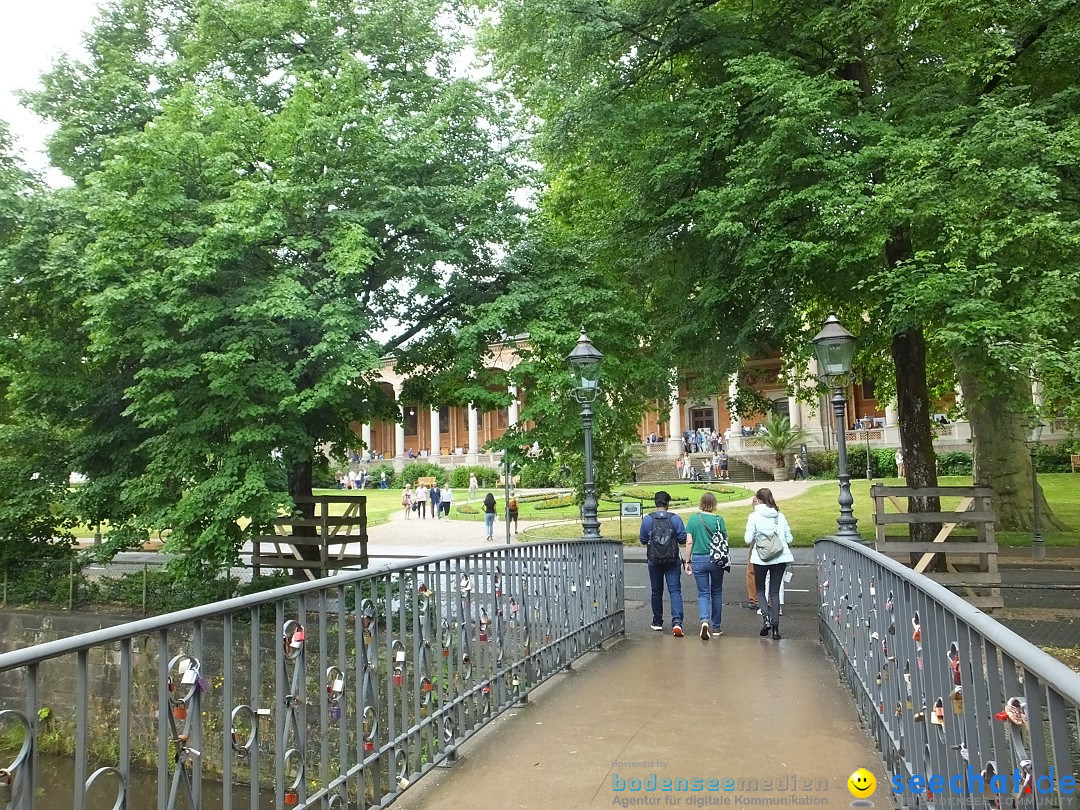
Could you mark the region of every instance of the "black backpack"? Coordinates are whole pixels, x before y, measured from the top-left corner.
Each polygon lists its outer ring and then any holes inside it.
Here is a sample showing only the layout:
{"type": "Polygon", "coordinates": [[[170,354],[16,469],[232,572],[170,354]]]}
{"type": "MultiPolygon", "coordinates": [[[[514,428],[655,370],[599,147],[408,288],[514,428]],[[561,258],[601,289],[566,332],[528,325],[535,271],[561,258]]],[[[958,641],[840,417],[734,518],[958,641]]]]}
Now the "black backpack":
{"type": "Polygon", "coordinates": [[[676,536],[670,513],[666,512],[657,512],[652,514],[652,521],[646,546],[648,563],[658,564],[678,562],[680,558],[676,536]]]}
{"type": "Polygon", "coordinates": [[[719,568],[730,571],[730,553],[728,541],[726,536],[720,529],[720,523],[717,517],[715,527],[711,531],[702,517],[702,522],[706,529],[710,534],[710,538],[708,554],[712,562],[719,568]]]}

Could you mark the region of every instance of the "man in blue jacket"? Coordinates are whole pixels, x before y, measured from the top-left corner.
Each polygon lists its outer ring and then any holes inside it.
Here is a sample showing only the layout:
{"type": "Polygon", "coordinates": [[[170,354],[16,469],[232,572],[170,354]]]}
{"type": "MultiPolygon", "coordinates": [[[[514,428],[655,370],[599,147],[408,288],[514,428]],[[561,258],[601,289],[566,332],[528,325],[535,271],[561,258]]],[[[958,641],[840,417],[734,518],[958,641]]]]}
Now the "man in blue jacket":
{"type": "Polygon", "coordinates": [[[685,526],[680,516],[668,511],[670,496],[666,491],[660,490],[653,495],[656,511],[643,517],[638,539],[646,548],[651,587],[652,617],[651,629],[658,631],[663,631],[663,588],[666,579],[671,606],[673,635],[682,638],[683,604],[681,589],[681,576],[683,564],[681,547],[685,547],[687,535],[685,526]]]}

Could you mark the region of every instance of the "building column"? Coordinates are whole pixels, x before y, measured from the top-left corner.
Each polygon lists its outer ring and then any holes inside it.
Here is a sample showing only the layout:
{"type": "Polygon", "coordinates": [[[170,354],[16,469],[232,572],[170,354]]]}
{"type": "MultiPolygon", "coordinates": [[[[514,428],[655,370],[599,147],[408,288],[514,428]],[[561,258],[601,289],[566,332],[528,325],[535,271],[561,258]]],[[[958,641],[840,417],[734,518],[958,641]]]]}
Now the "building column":
{"type": "MultiPolygon", "coordinates": [[[[736,413],[732,412],[729,405],[730,426],[728,433],[729,437],[736,436],[741,436],[741,421],[736,413]]],[[[738,389],[738,371],[731,376],[729,381],[728,402],[732,401],[737,397],[738,389]]]]}
{"type": "Polygon", "coordinates": [[[885,420],[886,426],[892,427],[898,425],[899,420],[897,407],[895,402],[890,401],[885,407],[885,420]]]}
{"type": "Polygon", "coordinates": [[[512,428],[519,422],[519,409],[517,397],[517,387],[512,385],[507,388],[511,398],[508,408],[508,427],[512,428]]]}
{"type": "Polygon", "coordinates": [[[671,389],[668,437],[666,437],[669,442],[673,440],[677,439],[681,442],[682,433],[681,416],[681,405],[679,401],[678,389],[677,384],[672,384],[671,389]]]}
{"type": "Polygon", "coordinates": [[[468,453],[474,455],[478,453],[478,414],[472,402],[468,402],[468,453]]]}
{"type": "Polygon", "coordinates": [[[797,396],[788,395],[788,401],[789,421],[793,428],[801,427],[803,422],[801,404],[797,396]]]}
{"type": "Polygon", "coordinates": [[[372,428],[370,423],[364,423],[361,427],[361,439],[366,451],[370,453],[371,449],[371,440],[372,428]]]}
{"type": "Polygon", "coordinates": [[[437,457],[441,455],[441,440],[439,412],[438,408],[433,408],[429,410],[430,446],[429,456],[437,457]]]}
{"type": "Polygon", "coordinates": [[[399,402],[398,406],[399,416],[398,420],[395,424],[395,443],[394,454],[396,457],[405,458],[405,441],[404,414],[403,405],[399,402]]]}

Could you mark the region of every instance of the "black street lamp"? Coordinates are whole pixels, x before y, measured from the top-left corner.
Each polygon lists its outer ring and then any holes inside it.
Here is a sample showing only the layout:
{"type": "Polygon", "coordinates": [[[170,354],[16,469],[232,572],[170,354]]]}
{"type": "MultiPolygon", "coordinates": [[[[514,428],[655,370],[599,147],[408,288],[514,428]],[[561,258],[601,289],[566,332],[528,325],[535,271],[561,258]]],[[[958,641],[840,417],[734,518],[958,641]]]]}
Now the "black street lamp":
{"type": "Polygon", "coordinates": [[[599,380],[603,354],[592,345],[583,329],[573,350],[566,359],[574,379],[574,395],[576,400],[583,405],[581,414],[584,428],[585,454],[585,472],[583,518],[583,535],[585,539],[599,539],[601,535],[598,517],[598,505],[593,478],[592,445],[592,404],[595,400],[599,391],[599,380]]]}
{"type": "Polygon", "coordinates": [[[1032,539],[1031,543],[1032,549],[1032,560],[1041,561],[1045,560],[1045,543],[1042,531],[1041,516],[1037,475],[1037,464],[1038,448],[1041,441],[1041,435],[1045,425],[1037,420],[1032,426],[1028,443],[1030,451],[1031,463],[1033,514],[1032,539]]]}
{"type": "Polygon", "coordinates": [[[853,502],[847,465],[845,408],[846,404],[845,390],[852,378],[852,365],[856,338],[840,324],[834,313],[830,313],[823,328],[812,340],[818,364],[818,377],[832,392],[832,403],[836,420],[838,455],[840,516],[837,520],[838,527],[837,536],[859,538],[852,506],[853,502]]]}

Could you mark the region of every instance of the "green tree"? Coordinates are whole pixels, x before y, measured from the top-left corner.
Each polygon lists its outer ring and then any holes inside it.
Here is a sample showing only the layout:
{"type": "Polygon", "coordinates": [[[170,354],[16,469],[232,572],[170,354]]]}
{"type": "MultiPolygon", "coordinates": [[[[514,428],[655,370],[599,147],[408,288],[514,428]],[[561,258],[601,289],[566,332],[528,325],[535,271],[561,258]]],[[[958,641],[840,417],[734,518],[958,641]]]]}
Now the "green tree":
{"type": "MultiPolygon", "coordinates": [[[[1075,66],[1068,59],[1079,13],[1075,1],[1019,6],[1002,1],[963,7],[947,1],[913,4],[900,0],[810,4],[661,2],[531,2],[506,0],[489,38],[503,75],[540,121],[535,150],[546,169],[544,211],[589,235],[594,265],[622,272],[639,295],[640,312],[656,327],[649,338],[680,366],[709,369],[714,390],[745,356],[778,347],[796,368],[828,307],[859,333],[864,365],[883,352],[892,358],[908,482],[919,487],[936,484],[927,368],[961,356],[956,338],[989,321],[965,309],[973,281],[996,330],[1009,323],[1017,303],[1011,281],[1024,278],[1032,289],[1075,290],[1075,174],[1065,167],[1075,163],[1075,66]],[[1021,168],[1026,155],[1044,149],[1031,171],[1021,168]],[[1034,139],[1011,155],[1016,139],[1034,139]]],[[[1053,344],[1055,369],[1076,349],[1066,331],[1051,325],[1061,297],[1028,295],[1032,317],[1021,317],[1029,346],[1053,344]]],[[[964,367],[993,379],[1008,367],[981,342],[967,344],[975,363],[964,367]]],[[[1009,488],[997,493],[1010,523],[1022,519],[1009,488]]],[[[984,455],[1016,466],[1015,434],[1009,434],[1014,452],[984,455]]],[[[1011,397],[998,401],[1014,413],[1027,411],[1011,397]]],[[[935,501],[911,503],[913,510],[934,510],[935,501]]],[[[1075,294],[1064,309],[1074,325],[1075,294]]],[[[985,437],[994,427],[975,425],[985,437]]]]}
{"type": "Polygon", "coordinates": [[[264,529],[284,509],[308,516],[313,472],[327,460],[321,449],[341,450],[356,442],[349,423],[398,416],[376,379],[383,355],[430,332],[451,331],[464,310],[500,290],[502,254],[514,244],[519,224],[511,193],[522,182],[499,98],[475,81],[457,75],[450,58],[460,44],[444,33],[441,3],[416,0],[361,9],[342,1],[323,4],[117,0],[90,36],[89,62],[59,61],[31,103],[60,126],[52,144],[54,159],[79,183],[72,194],[85,219],[86,245],[71,273],[88,279],[74,304],[85,315],[82,344],[63,358],[88,357],[92,379],[68,404],[77,410],[107,400],[113,423],[83,422],[72,464],[129,451],[133,442],[104,447],[108,429],[123,430],[134,442],[134,458],[110,484],[118,527],[168,531],[168,547],[183,554],[188,573],[200,574],[232,561],[245,538],[264,529]],[[288,489],[278,484],[284,463],[288,489]]]}

